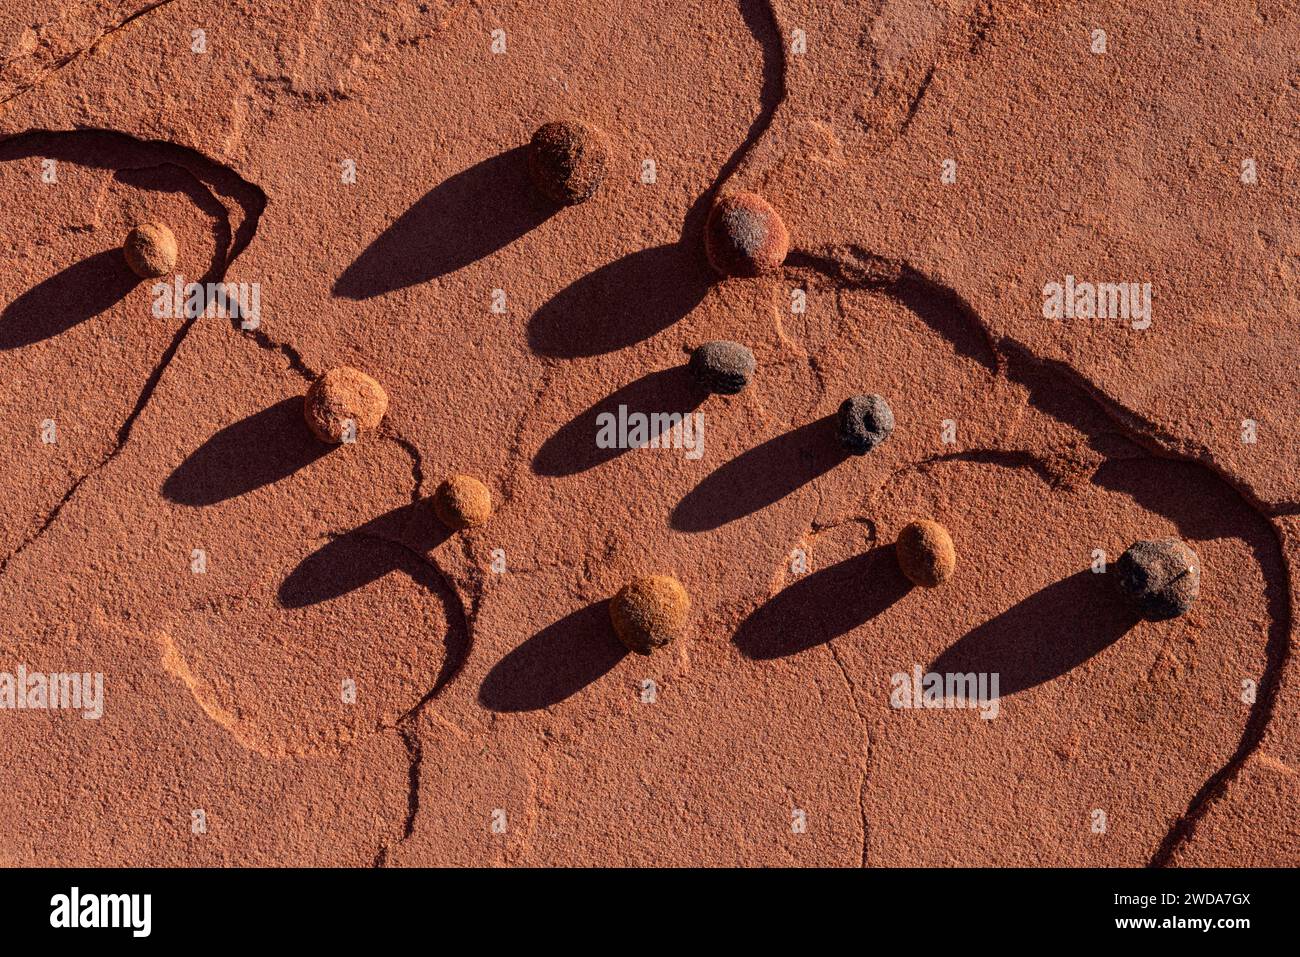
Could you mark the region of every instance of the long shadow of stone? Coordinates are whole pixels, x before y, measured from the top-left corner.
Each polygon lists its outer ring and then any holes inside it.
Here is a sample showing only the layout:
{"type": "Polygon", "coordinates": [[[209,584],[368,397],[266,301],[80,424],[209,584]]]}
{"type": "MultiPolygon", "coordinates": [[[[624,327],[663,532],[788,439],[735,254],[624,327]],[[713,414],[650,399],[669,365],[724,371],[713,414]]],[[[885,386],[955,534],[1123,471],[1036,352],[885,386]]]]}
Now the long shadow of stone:
{"type": "Polygon", "coordinates": [[[373,582],[394,571],[400,570],[432,590],[439,591],[445,586],[441,575],[419,554],[436,548],[452,534],[434,519],[428,502],[422,501],[395,509],[331,540],[301,561],[281,584],[278,595],[281,606],[287,609],[303,608],[340,597],[373,582]]]}
{"type": "Polygon", "coordinates": [[[578,610],[544,628],[507,655],[489,672],[480,688],[479,699],[484,706],[497,712],[517,712],[545,708],[565,700],[607,673],[630,652],[615,637],[609,618],[608,602],[601,600],[578,610]]]}
{"type": "Polygon", "coordinates": [[[162,490],[165,497],[180,504],[206,506],[230,499],[281,480],[328,453],[333,447],[314,437],[302,422],[302,397],[291,397],[221,429],[186,458],[165,480],[162,490]]]}
{"type": "Polygon", "coordinates": [[[103,313],[121,301],[140,281],[127,265],[120,248],[111,248],[82,259],[32,287],[8,304],[0,315],[0,349],[11,350],[57,336],[83,322],[103,313]]]}
{"type": "Polygon", "coordinates": [[[703,299],[713,279],[705,263],[702,248],[684,241],[637,251],[598,268],[562,290],[535,312],[528,325],[529,346],[539,355],[568,358],[592,356],[612,352],[648,338],[678,322],[695,308],[703,299]]]}
{"type": "Polygon", "coordinates": [[[1008,696],[1057,678],[1084,663],[1125,635],[1138,621],[1137,616],[1126,607],[1115,590],[1114,576],[1085,569],[1046,587],[967,633],[931,663],[927,671],[941,673],[983,673],[999,675],[999,695],[1008,696]]]}
{"type": "Polygon", "coordinates": [[[771,659],[797,654],[831,641],[876,618],[908,593],[912,587],[899,568],[893,543],[873,548],[836,564],[799,578],[752,613],[739,627],[733,640],[744,656],[755,659],[771,659]]]}
{"type": "Polygon", "coordinates": [[[537,197],[526,176],[526,147],[516,147],[455,174],[425,194],[384,231],[344,270],[333,286],[333,295],[361,301],[444,276],[502,249],[545,221],[560,208],[537,197]]]}
{"type": "MultiPolygon", "coordinates": [[[[577,474],[612,460],[629,449],[625,448],[598,448],[596,440],[600,427],[598,419],[606,412],[618,419],[620,406],[625,406],[629,415],[636,412],[686,415],[696,410],[706,395],[693,381],[688,369],[681,366],[651,373],[617,390],[577,415],[546,440],[535,455],[532,466],[537,475],[558,476],[577,474]]],[[[665,438],[666,418],[651,420],[647,440],[665,438]]]]}
{"type": "Polygon", "coordinates": [[[849,456],[838,443],[834,416],[826,416],[749,449],[712,472],[679,502],[670,516],[671,527],[684,532],[710,531],[771,505],[844,461],[849,456]]]}

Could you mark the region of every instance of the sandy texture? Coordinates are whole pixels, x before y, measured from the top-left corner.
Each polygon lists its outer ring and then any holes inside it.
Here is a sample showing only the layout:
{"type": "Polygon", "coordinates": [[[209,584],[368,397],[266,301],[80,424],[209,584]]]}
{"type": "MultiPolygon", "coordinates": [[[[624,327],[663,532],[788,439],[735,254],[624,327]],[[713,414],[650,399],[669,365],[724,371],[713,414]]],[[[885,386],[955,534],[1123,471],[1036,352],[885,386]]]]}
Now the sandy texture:
{"type": "Polygon", "coordinates": [[[0,195],[6,214],[0,336],[4,518],[0,523],[0,672],[103,672],[103,715],[0,709],[0,752],[12,780],[0,795],[0,859],[21,864],[339,864],[1294,865],[1299,862],[1300,677],[1292,650],[1300,569],[1298,167],[1300,9],[1285,0],[1137,4],[938,0],[649,2],[630,10],[588,0],[544,4],[321,0],[20,3],[0,11],[0,195]],[[770,201],[790,234],[783,266],[756,278],[719,278],[704,251],[707,216],[723,188],[770,201]],[[1133,541],[1179,537],[1200,559],[1199,597],[1182,617],[1141,621],[1114,587],[1114,562],[1133,541]],[[184,282],[257,285],[259,315],[185,315],[130,272],[119,245],[144,221],[172,230],[184,282]],[[602,129],[610,153],[597,189],[571,207],[537,195],[526,148],[542,123],[567,117],[602,129]],[[641,657],[615,637],[608,600],[631,580],[672,575],[691,597],[686,636],[641,657]],[[308,385],[338,366],[363,370],[386,390],[387,412],[358,443],[324,444],[303,420],[308,385]],[[1151,283],[1151,321],[1045,316],[1045,284],[1151,283]],[[972,708],[895,707],[894,678],[914,671],[999,676],[997,716],[972,708]],[[913,587],[894,554],[900,530],[923,517],[948,529],[958,561],[939,588],[913,587]],[[689,371],[691,350],[717,340],[752,349],[757,370],[739,395],[707,394],[689,371]],[[851,395],[886,398],[894,432],[866,456],[849,455],[837,438],[836,412],[851,395]],[[436,518],[430,495],[452,474],[476,475],[490,492],[491,521],[454,533],[436,518]],[[653,423],[638,449],[596,442],[602,424],[634,412],[702,417],[699,454],[653,423]]]}

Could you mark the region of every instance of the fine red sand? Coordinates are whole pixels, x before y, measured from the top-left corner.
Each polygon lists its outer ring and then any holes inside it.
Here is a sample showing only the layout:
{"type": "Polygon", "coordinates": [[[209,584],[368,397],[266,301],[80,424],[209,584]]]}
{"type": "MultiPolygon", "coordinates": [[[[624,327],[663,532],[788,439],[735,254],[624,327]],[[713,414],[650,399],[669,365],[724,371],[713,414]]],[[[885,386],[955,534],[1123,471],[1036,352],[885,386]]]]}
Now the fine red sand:
{"type": "Polygon", "coordinates": [[[1293,865],[1300,862],[1300,666],[1292,653],[1300,561],[1298,167],[1300,10],[1287,0],[1178,0],[1154,10],[1118,3],[891,0],[872,5],[794,2],[473,4],[322,0],[241,3],[21,2],[0,9],[0,198],[5,214],[0,326],[1,672],[103,672],[103,718],[46,710],[0,710],[0,864],[1293,865]],[[1140,621],[1093,563],[1143,539],[1183,539],[1202,563],[1198,599],[1181,618],[1140,621]],[[164,223],[176,237],[184,282],[258,284],[259,322],[165,310],[119,248],[136,223],[164,223]],[[722,187],[763,196],[789,228],[790,252],[772,276],[719,279],[704,253],[705,220],[722,187]],[[556,118],[589,122],[608,138],[609,162],[591,199],[565,207],[536,194],[526,160],[533,131],[556,118]],[[382,422],[356,443],[321,443],[303,420],[307,386],[337,366],[373,375],[390,400],[382,422]],[[690,597],[685,637],[641,657],[615,637],[607,601],[629,582],[654,574],[676,577],[690,597]],[[1152,283],[1151,326],[1110,318],[1044,318],[1044,285],[1077,282],[1152,283]],[[891,681],[914,670],[999,675],[998,711],[891,707],[891,681]],[[635,412],[703,416],[703,447],[625,449],[596,443],[602,422],[635,412]],[[919,517],[951,534],[956,571],[935,589],[911,586],[893,543],[919,517]],[[739,395],[707,395],[686,367],[692,349],[719,339],[747,345],[758,363],[739,395]],[[846,397],[883,395],[897,422],[890,439],[862,457],[839,447],[834,414],[846,397]],[[490,521],[453,534],[428,499],[454,474],[478,476],[490,491],[490,521]]]}

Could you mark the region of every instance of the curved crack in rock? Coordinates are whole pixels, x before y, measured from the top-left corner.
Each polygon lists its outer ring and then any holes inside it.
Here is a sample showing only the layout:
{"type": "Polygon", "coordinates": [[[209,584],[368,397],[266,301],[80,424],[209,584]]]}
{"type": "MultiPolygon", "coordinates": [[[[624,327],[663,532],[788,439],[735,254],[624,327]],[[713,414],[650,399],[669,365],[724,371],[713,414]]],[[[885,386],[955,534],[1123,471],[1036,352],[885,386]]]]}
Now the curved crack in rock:
{"type": "Polygon", "coordinates": [[[229,733],[242,748],[273,760],[275,755],[246,734],[237,715],[224,708],[209,691],[204,682],[195,675],[172,637],[165,632],[156,632],[155,637],[159,644],[162,667],[184,686],[201,710],[209,719],[229,733]]]}
{"type": "Polygon", "coordinates": [[[385,422],[381,427],[379,434],[380,438],[390,442],[402,449],[411,462],[412,489],[410,494],[411,504],[415,505],[420,502],[425,478],[423,464],[423,457],[417,445],[385,422]]]}
{"type": "Polygon", "coordinates": [[[793,248],[785,261],[786,270],[801,278],[811,273],[830,281],[838,293],[845,289],[861,289],[881,292],[913,312],[956,348],[959,353],[981,365],[993,375],[1003,374],[1007,360],[973,307],[958,292],[934,281],[908,264],[872,253],[855,244],[846,244],[818,253],[793,248]],[[979,335],[979,340],[955,336],[954,319],[979,335]]]}
{"type": "Polygon", "coordinates": [[[275,340],[259,328],[255,329],[239,329],[242,333],[259,347],[266,350],[280,353],[287,361],[290,369],[296,373],[308,383],[314,381],[318,376],[306,363],[299,350],[289,343],[275,340]]]}
{"type": "Polygon", "coordinates": [[[1039,357],[1026,345],[1010,337],[1002,337],[997,344],[1003,355],[1019,357],[1073,384],[1088,395],[1125,434],[1156,454],[1200,464],[1229,486],[1266,520],[1300,510],[1300,504],[1271,502],[1261,499],[1247,482],[1230,472],[1217,461],[1209,447],[1178,435],[1115,400],[1077,369],[1061,361],[1039,357]]]}
{"type": "Polygon", "coordinates": [[[744,139],[720,169],[713,183],[696,204],[706,211],[713,197],[728,180],[741,171],[757,145],[770,128],[778,110],[788,97],[787,79],[788,67],[782,38],[781,21],[771,0],[740,0],[739,8],[746,25],[762,49],[762,86],[760,92],[760,109],[744,139]]]}
{"type": "MultiPolygon", "coordinates": [[[[446,655],[432,686],[413,704],[393,720],[376,724],[372,734],[396,732],[402,741],[408,757],[407,809],[397,839],[382,842],[375,855],[372,866],[384,867],[392,847],[408,839],[413,833],[420,802],[419,785],[423,756],[420,742],[414,726],[425,708],[450,684],[467,662],[473,644],[472,624],[475,608],[466,609],[460,591],[436,561],[419,549],[392,536],[379,533],[353,530],[348,532],[329,532],[324,537],[332,541],[347,536],[364,538],[385,546],[398,548],[428,569],[442,584],[445,594],[441,595],[447,614],[446,655]]],[[[168,635],[156,635],[161,648],[164,668],[184,684],[206,716],[229,733],[242,746],[271,760],[295,756],[291,753],[279,753],[263,747],[240,728],[239,718],[219,703],[205,688],[204,683],[191,671],[183,654],[168,635]]],[[[340,754],[358,746],[371,734],[350,742],[340,749],[340,754]]],[[[228,596],[230,601],[242,600],[242,596],[228,596]]]]}
{"type": "Polygon", "coordinates": [[[418,734],[411,729],[410,724],[406,723],[396,728],[408,755],[408,777],[407,810],[403,823],[402,832],[395,842],[384,842],[377,851],[372,865],[373,869],[385,867],[392,847],[403,843],[413,835],[420,805],[420,780],[423,761],[423,753],[418,734]]]}
{"type": "Polygon", "coordinates": [[[375,730],[392,729],[417,716],[422,707],[439,694],[460,672],[468,659],[472,646],[470,619],[475,602],[467,609],[465,602],[453,579],[433,557],[399,538],[377,531],[356,529],[346,532],[331,531],[322,536],[331,541],[349,538],[364,539],[397,548],[431,571],[449,595],[455,598],[455,602],[448,602],[448,614],[447,655],[433,685],[409,708],[390,724],[379,724],[375,730]],[[461,640],[456,643],[455,636],[461,636],[461,640]]]}
{"type": "Polygon", "coordinates": [[[401,549],[431,570],[443,584],[446,591],[455,598],[455,602],[447,602],[448,630],[445,643],[447,653],[432,686],[409,708],[390,723],[377,726],[375,732],[396,731],[400,737],[408,755],[407,809],[400,836],[394,841],[384,841],[376,852],[372,867],[384,867],[392,847],[402,843],[413,835],[420,804],[420,775],[423,759],[422,747],[414,725],[423,711],[455,678],[467,663],[474,644],[473,623],[477,611],[478,595],[472,596],[470,607],[466,607],[461,591],[435,560],[420,550],[392,536],[377,533],[355,532],[329,533],[327,538],[336,539],[348,535],[355,535],[401,549]]]}
{"type": "Polygon", "coordinates": [[[1061,470],[1058,463],[1026,450],[991,448],[971,448],[956,452],[933,455],[901,467],[890,474],[881,484],[876,494],[881,493],[898,479],[909,472],[924,472],[935,465],[953,462],[962,462],[997,465],[1007,468],[1019,468],[1031,471],[1050,487],[1059,487],[1072,477],[1078,477],[1061,470]]]}
{"type": "MultiPolygon", "coordinates": [[[[261,190],[232,171],[192,149],[164,142],[140,140],[118,131],[88,128],[71,131],[29,130],[1,139],[0,146],[10,160],[35,155],[76,162],[83,148],[102,150],[108,155],[125,155],[146,160],[141,165],[113,164],[113,171],[152,169],[170,165],[186,172],[209,197],[214,206],[224,210],[224,233],[228,239],[220,260],[198,281],[204,284],[221,282],[234,258],[248,245],[267,200],[261,190]],[[219,200],[225,194],[241,202],[245,217],[238,228],[232,230],[229,208],[219,200]]],[[[134,425],[152,397],[159,382],[199,315],[185,319],[145,380],[134,405],[118,429],[114,445],[105,456],[76,478],[58,502],[48,511],[38,527],[0,561],[0,577],[12,562],[51,527],[84,482],[111,462],[127,444],[134,425]]]]}

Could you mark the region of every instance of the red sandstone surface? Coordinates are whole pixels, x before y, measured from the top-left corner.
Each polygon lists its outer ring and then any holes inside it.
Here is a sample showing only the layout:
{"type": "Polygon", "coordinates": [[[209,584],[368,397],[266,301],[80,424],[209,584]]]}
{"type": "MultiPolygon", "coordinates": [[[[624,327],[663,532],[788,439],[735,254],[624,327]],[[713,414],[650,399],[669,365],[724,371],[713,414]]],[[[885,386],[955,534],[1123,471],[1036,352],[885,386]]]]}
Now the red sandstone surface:
{"type": "Polygon", "coordinates": [[[1300,861],[1300,677],[1294,649],[1300,518],[1297,421],[1300,273],[1300,10],[1291,0],[1043,3],[959,0],[477,3],[463,2],[19,0],[0,11],[0,194],[4,219],[0,306],[1,672],[103,672],[103,717],[48,710],[0,710],[0,863],[150,865],[1293,865],[1300,861]],[[164,222],[177,237],[184,281],[258,284],[260,321],[154,314],[155,292],[126,268],[119,245],[138,222],[164,222]],[[1113,562],[1132,541],[1170,536],[1188,541],[1203,563],[1199,600],[1174,621],[1138,621],[1093,564],[1098,548],[1113,562]],[[702,249],[706,214],[722,189],[763,195],[789,227],[791,251],[778,275],[720,280],[702,249]],[[597,125],[610,140],[605,182],[588,202],[560,208],[531,191],[524,148],[541,123],[568,117],[597,125]],[[672,574],[691,594],[691,634],[643,658],[615,638],[606,602],[631,579],[672,574]],[[313,438],[301,414],[307,385],[339,365],[364,370],[390,397],[382,426],[338,447],[313,438]],[[1151,323],[1043,316],[1044,285],[1078,281],[1151,283],[1151,323]],[[1000,675],[999,710],[892,708],[891,676],[915,669],[1000,675]],[[598,416],[619,410],[702,414],[704,450],[598,447],[598,416]],[[956,573],[938,588],[911,587],[892,552],[899,530],[921,517],[943,523],[956,545],[956,573]],[[694,346],[715,339],[745,343],[759,360],[752,384],[737,396],[700,395],[684,364],[694,346]],[[862,458],[835,445],[834,413],[845,397],[885,395],[897,421],[891,438],[862,458]],[[457,472],[484,480],[495,508],[488,524],[453,534],[436,520],[428,497],[457,472]]]}

